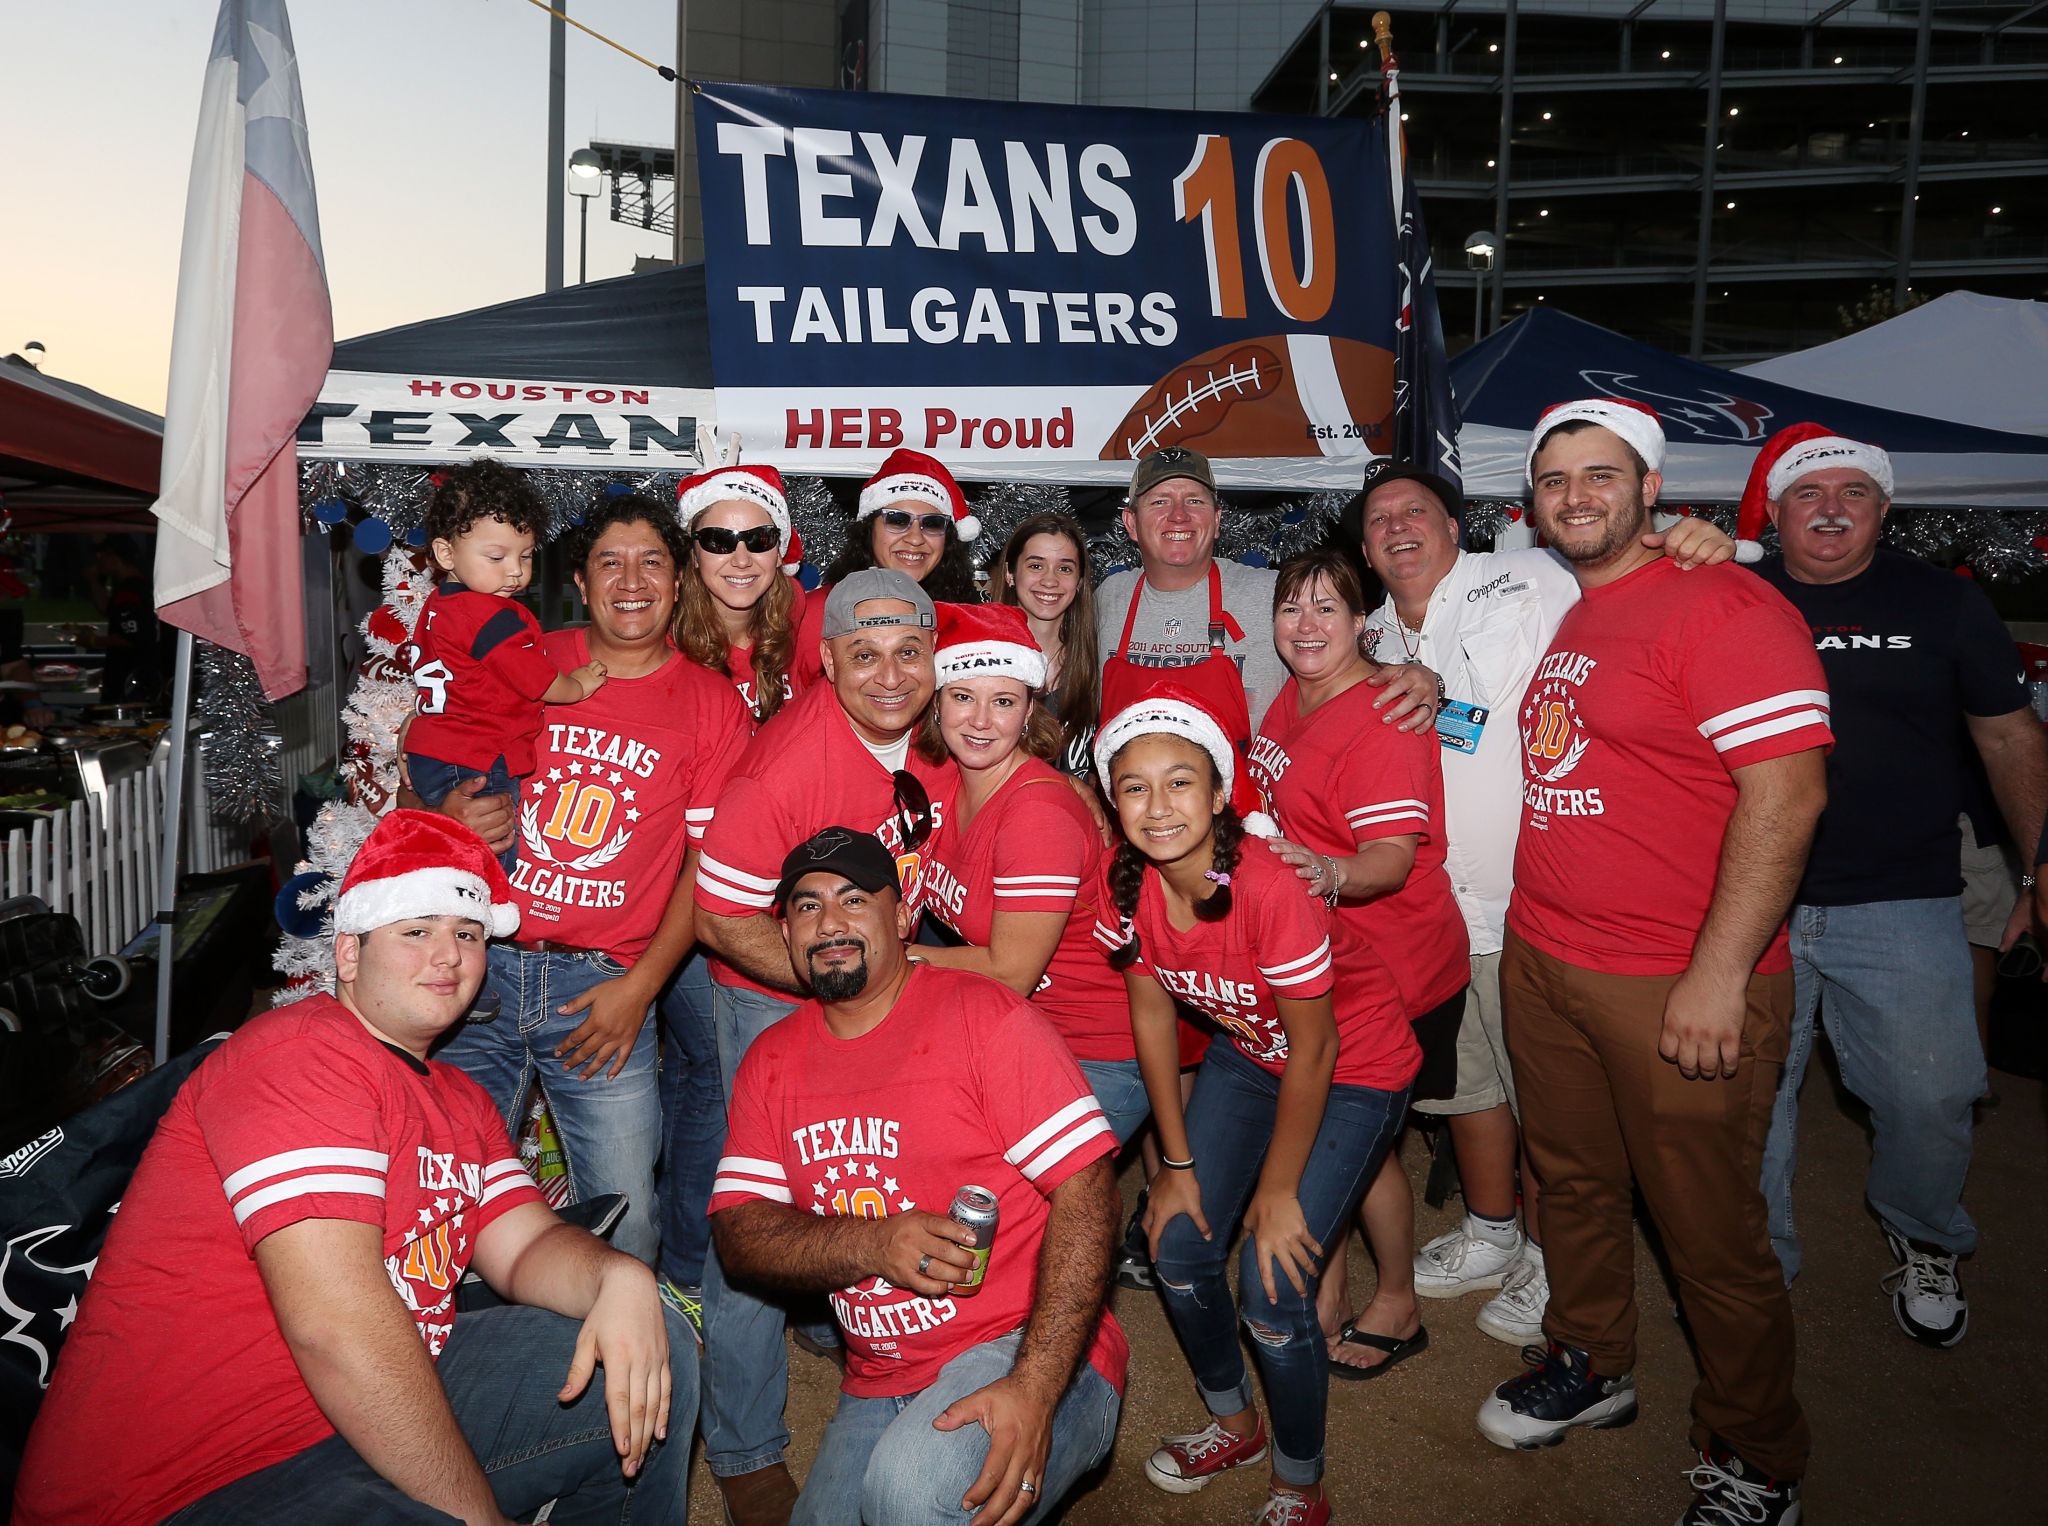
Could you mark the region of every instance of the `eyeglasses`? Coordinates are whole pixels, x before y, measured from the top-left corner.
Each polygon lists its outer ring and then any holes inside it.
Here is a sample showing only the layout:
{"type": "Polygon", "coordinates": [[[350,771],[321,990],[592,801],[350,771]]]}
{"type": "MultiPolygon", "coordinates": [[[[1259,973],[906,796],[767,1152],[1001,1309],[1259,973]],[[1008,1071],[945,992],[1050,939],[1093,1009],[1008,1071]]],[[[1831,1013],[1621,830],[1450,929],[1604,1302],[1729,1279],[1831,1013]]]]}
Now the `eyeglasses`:
{"type": "Polygon", "coordinates": [[[929,837],[932,830],[932,807],[928,792],[915,776],[903,769],[892,772],[892,820],[896,823],[905,851],[917,851],[929,837]]]}
{"type": "Polygon", "coordinates": [[[776,550],[780,543],[780,533],[774,525],[760,525],[739,532],[727,527],[705,526],[692,531],[691,537],[695,544],[704,551],[719,555],[731,555],[742,545],[749,551],[758,554],[776,550]]]}
{"type": "Polygon", "coordinates": [[[882,510],[878,516],[883,524],[893,530],[901,531],[910,528],[913,522],[928,535],[942,535],[953,521],[947,514],[937,512],[914,514],[905,510],[882,510]]]}

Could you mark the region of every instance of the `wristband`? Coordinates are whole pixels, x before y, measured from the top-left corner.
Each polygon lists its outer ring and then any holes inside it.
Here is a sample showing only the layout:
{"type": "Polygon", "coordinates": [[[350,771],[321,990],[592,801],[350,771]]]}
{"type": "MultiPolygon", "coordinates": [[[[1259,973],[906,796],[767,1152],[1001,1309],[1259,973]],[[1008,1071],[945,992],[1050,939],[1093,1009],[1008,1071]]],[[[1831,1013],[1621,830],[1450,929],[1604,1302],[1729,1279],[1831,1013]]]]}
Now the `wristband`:
{"type": "Polygon", "coordinates": [[[1177,1161],[1166,1158],[1162,1153],[1161,1164],[1164,1169],[1180,1171],[1188,1171],[1193,1169],[1196,1161],[1191,1157],[1184,1161],[1177,1161]]]}

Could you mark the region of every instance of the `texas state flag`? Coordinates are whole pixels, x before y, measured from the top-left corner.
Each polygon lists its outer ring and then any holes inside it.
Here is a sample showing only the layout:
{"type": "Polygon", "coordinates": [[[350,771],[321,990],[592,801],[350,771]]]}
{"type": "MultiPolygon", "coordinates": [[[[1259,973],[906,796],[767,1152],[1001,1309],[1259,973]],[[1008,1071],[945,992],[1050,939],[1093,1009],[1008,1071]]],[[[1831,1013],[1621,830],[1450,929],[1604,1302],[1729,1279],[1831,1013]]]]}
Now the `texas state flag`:
{"type": "Polygon", "coordinates": [[[197,636],[250,656],[267,695],[275,699],[303,687],[307,668],[294,433],[316,396],[332,356],[333,331],[302,98],[285,0],[222,0],[209,56],[185,218],[165,425],[155,593],[161,618],[197,636]]]}

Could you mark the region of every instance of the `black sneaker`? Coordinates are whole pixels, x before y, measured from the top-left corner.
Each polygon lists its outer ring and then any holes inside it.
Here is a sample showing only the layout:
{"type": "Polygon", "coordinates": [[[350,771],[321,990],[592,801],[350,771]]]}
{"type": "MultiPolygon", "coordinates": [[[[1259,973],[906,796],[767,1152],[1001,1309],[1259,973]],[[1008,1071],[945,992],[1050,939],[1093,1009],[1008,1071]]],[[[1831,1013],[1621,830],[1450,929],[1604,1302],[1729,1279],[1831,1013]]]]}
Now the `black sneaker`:
{"type": "Polygon", "coordinates": [[[1799,1482],[1774,1480],[1745,1463],[1716,1436],[1700,1460],[1686,1475],[1696,1493],[1692,1504],[1679,1519],[1678,1526],[1796,1526],[1803,1517],[1799,1482]]]}
{"type": "Polygon", "coordinates": [[[1481,1434],[1503,1448],[1527,1450],[1558,1444],[1571,1427],[1616,1428],[1631,1424],[1637,1415],[1637,1399],[1632,1376],[1601,1378],[1590,1375],[1588,1353],[1553,1341],[1547,1348],[1523,1347],[1523,1359],[1532,1369],[1498,1386],[1478,1412],[1477,1423],[1481,1434]]]}
{"type": "Polygon", "coordinates": [[[1968,1299],[1959,1286],[1954,1255],[1921,1247],[1886,1225],[1885,1237],[1899,1264],[1881,1280],[1881,1287],[1892,1295],[1895,1317],[1902,1330],[1917,1341],[1934,1348],[1950,1348],[1961,1342],[1967,1331],[1969,1315],[1968,1299]]]}
{"type": "Polygon", "coordinates": [[[1156,1286],[1148,1240],[1143,1228],[1143,1218],[1147,1204],[1147,1193],[1142,1189],[1117,1254],[1115,1280],[1118,1286],[1139,1291],[1152,1291],[1156,1286]]]}

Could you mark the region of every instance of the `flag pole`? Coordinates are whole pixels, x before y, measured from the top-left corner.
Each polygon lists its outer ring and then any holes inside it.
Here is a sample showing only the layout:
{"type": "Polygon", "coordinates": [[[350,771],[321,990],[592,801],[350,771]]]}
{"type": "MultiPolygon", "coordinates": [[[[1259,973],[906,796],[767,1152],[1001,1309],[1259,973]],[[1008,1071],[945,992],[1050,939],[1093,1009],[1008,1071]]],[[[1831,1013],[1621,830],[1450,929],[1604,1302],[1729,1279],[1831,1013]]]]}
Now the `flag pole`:
{"type": "Polygon", "coordinates": [[[159,1068],[167,1063],[169,1054],[179,856],[190,718],[194,637],[190,631],[180,628],[176,639],[168,767],[165,789],[163,830],[156,891],[157,967],[154,1062],[159,1068]]]}

